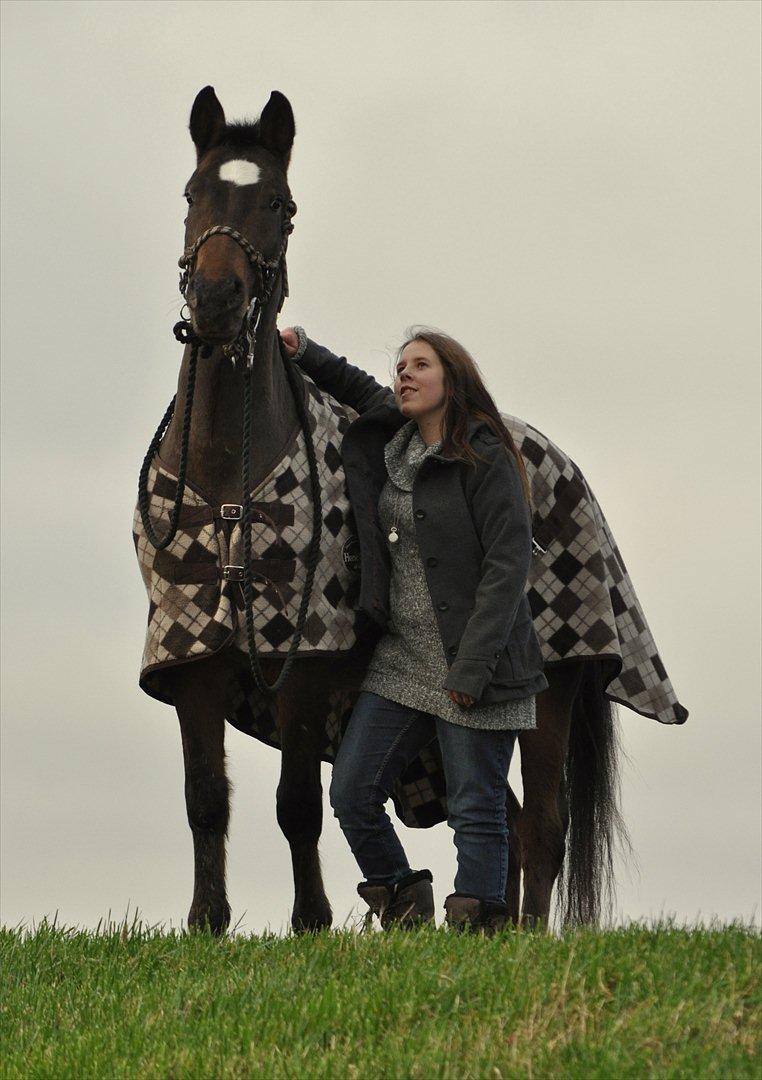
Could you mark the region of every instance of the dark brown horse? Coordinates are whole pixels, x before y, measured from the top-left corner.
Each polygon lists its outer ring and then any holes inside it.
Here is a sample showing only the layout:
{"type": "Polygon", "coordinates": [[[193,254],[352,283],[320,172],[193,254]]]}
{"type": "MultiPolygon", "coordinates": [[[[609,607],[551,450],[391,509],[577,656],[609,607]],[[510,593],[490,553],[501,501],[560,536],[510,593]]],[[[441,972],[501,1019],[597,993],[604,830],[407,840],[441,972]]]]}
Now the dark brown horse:
{"type": "MultiPolygon", "coordinates": [[[[231,361],[229,344],[239,337],[254,297],[262,299],[256,342],[252,354],[254,390],[251,401],[249,477],[253,489],[281,459],[301,421],[279,344],[277,318],[286,288],[283,238],[295,209],[286,177],[295,130],[292,108],[283,94],[273,92],[257,123],[228,124],[212,87],[206,87],[195,99],[189,124],[198,162],[185,190],[190,209],[186,221],[187,277],[184,284],[192,337],[208,346],[198,365],[186,453],[187,477],[218,506],[241,503],[242,491],[243,405],[246,364],[231,361]],[[245,242],[227,232],[207,233],[213,226],[226,226],[245,242]]],[[[611,884],[612,839],[621,825],[616,806],[616,748],[613,710],[604,694],[600,661],[585,658],[547,666],[548,689],[537,698],[537,729],[519,734],[524,792],[523,808],[509,792],[510,865],[506,899],[512,921],[519,923],[520,876],[523,871],[523,922],[548,922],[553,885],[565,863],[562,921],[593,921],[601,914],[601,898],[611,884]]],[[[210,657],[168,666],[164,674],[166,697],[177,708],[183,745],[187,814],[194,842],[195,884],[188,925],[223,932],[230,920],[225,881],[225,844],[230,813],[224,741],[232,684],[250,669],[248,658],[232,645],[210,657]]],[[[362,642],[339,658],[297,657],[274,699],[282,753],[281,776],[277,791],[277,820],[291,847],[295,891],[292,924],[296,930],[328,928],[333,916],[324,890],[318,852],[322,821],[320,765],[330,691],[339,687],[357,695],[373,642],[362,642]]],[[[182,432],[192,346],[186,345],[179,377],[175,412],[160,446],[160,458],[177,477],[182,459],[182,432]]],[[[284,661],[263,659],[260,670],[272,685],[284,661]]]]}

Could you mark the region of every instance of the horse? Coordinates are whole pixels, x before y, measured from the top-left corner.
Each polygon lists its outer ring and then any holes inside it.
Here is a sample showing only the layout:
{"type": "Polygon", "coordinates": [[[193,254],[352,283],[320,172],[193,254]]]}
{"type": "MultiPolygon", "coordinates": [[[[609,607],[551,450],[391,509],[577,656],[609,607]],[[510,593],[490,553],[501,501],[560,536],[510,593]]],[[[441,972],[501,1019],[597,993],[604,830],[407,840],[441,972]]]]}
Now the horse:
{"type": "MultiPolygon", "coordinates": [[[[317,931],[332,924],[332,910],[325,892],[318,849],[322,826],[321,756],[324,760],[329,696],[339,690],[350,704],[356,698],[374,643],[373,633],[361,634],[352,648],[330,655],[252,657],[251,497],[283,457],[296,432],[309,426],[301,400],[304,376],[284,358],[276,322],[288,289],[285,255],[295,209],[287,177],[295,131],[294,113],[285,95],[273,90],[257,121],[228,122],[212,86],[206,86],[195,98],[188,123],[197,163],[184,191],[188,203],[181,283],[187,314],[175,333],[185,344],[175,399],[149,449],[141,476],[142,521],[152,543],[143,545],[159,560],[168,539],[151,532],[160,522],[171,529],[193,514],[182,502],[187,485],[204,495],[225,535],[244,518],[244,567],[224,567],[224,576],[236,571],[243,586],[250,656],[234,641],[215,640],[205,654],[168,662],[161,668],[161,699],[174,705],[179,721],[184,765],[186,810],[194,848],[194,886],[187,927],[223,934],[230,923],[225,870],[230,787],[226,772],[225,735],[234,688],[255,681],[271,703],[282,757],[275,815],[291,851],[294,887],[291,926],[295,932],[317,931]],[[177,481],[161,511],[152,518],[148,478],[158,461],[177,481]]],[[[506,899],[510,921],[516,925],[548,927],[553,886],[563,869],[562,921],[582,923],[599,920],[604,894],[611,898],[613,844],[627,834],[617,806],[618,762],[616,718],[605,689],[613,674],[596,657],[576,656],[546,666],[548,688],[537,697],[537,729],[519,733],[523,806],[509,787],[506,808],[510,846],[506,899]]],[[[313,537],[324,522],[313,485],[313,537]]]]}

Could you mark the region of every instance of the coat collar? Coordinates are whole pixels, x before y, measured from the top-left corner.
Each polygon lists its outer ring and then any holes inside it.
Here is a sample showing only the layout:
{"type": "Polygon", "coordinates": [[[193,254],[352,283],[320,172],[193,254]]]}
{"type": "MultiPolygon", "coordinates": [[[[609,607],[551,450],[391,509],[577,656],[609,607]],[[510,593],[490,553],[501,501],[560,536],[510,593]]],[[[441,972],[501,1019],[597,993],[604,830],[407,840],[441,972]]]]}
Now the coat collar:
{"type": "Polygon", "coordinates": [[[430,446],[426,446],[420,436],[416,422],[412,419],[406,421],[386,443],[384,449],[384,455],[387,473],[398,488],[407,491],[412,491],[414,479],[419,468],[427,458],[436,456],[441,447],[441,440],[430,446]]]}

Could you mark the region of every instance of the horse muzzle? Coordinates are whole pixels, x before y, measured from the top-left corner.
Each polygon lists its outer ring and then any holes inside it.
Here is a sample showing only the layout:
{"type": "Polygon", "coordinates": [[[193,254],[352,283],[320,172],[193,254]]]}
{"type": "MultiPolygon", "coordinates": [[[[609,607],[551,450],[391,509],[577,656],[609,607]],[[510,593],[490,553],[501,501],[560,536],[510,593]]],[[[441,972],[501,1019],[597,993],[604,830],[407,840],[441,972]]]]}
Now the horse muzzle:
{"type": "Polygon", "coordinates": [[[242,281],[235,274],[221,281],[209,281],[202,278],[194,277],[189,284],[187,292],[187,303],[191,313],[190,320],[194,331],[201,340],[210,345],[219,345],[233,341],[239,335],[248,307],[248,298],[242,281]]]}

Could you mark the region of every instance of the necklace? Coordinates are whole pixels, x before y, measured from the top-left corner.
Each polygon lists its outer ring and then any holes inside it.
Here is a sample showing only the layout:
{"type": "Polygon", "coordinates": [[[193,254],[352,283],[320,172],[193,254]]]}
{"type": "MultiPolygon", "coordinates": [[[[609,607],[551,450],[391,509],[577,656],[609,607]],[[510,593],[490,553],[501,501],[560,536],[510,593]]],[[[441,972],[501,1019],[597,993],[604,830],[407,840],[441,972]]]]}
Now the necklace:
{"type": "Polygon", "coordinates": [[[389,542],[393,544],[398,542],[399,538],[399,507],[395,492],[394,505],[394,518],[388,536],[389,542]]]}
{"type": "MultiPolygon", "coordinates": [[[[392,488],[394,489],[393,508],[394,506],[393,521],[388,534],[388,540],[390,544],[396,544],[399,540],[400,512],[401,504],[397,492],[397,487],[390,477],[390,500],[392,493],[392,488]]],[[[426,454],[427,447],[424,444],[422,454],[415,453],[411,455],[410,441],[408,443],[406,454],[407,460],[412,463],[414,472],[416,472],[426,454]]],[[[441,440],[433,449],[437,450],[441,448],[441,440]]]]}

